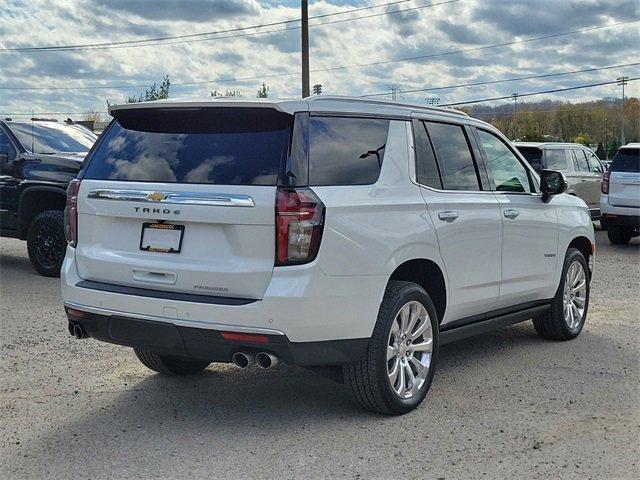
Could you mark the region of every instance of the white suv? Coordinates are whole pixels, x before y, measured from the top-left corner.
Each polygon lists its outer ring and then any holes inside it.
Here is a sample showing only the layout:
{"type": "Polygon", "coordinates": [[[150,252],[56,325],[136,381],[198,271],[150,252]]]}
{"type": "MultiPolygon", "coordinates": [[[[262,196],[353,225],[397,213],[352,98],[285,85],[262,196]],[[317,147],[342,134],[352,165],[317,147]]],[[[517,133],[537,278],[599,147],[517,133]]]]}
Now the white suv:
{"type": "Polygon", "coordinates": [[[151,102],[111,107],[114,119],[87,158],[77,180],[69,186],[66,216],[69,245],[62,270],[62,292],[72,334],[132,347],[144,365],[163,374],[191,374],[206,368],[210,362],[233,362],[243,368],[256,363],[266,369],[280,361],[307,367],[337,367],[362,407],[386,414],[402,414],[418,406],[425,396],[435,372],[439,345],[495,328],[534,318],[535,329],[545,338],[567,340],[578,336],[587,316],[594,236],[589,210],[580,198],[560,194],[568,187],[562,173],[544,170],[541,179],[497,129],[457,111],[341,97],[319,97],[296,101],[151,102]]]}
{"type": "Polygon", "coordinates": [[[640,234],[640,143],[631,143],[620,148],[614,157],[608,170],[604,176],[602,186],[602,194],[600,199],[602,216],[601,220],[602,226],[606,228],[609,239],[613,244],[628,244],[631,238],[640,234]]]}

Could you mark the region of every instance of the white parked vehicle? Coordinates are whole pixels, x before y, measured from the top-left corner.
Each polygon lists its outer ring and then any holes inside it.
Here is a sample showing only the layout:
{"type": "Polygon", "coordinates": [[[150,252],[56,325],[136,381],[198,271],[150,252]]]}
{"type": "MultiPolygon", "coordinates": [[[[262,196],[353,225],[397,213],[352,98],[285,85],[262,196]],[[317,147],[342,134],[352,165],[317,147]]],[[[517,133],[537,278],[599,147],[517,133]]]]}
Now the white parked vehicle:
{"type": "Polygon", "coordinates": [[[627,245],[632,237],[640,235],[640,143],[630,143],[620,148],[614,157],[608,170],[604,175],[602,186],[601,205],[602,216],[601,220],[602,226],[606,228],[610,243],[627,245]]]}
{"type": "Polygon", "coordinates": [[[280,361],[308,367],[337,366],[361,406],[384,414],[402,414],[422,403],[435,373],[439,345],[531,318],[540,336],[563,341],[578,336],[586,320],[595,243],[589,208],[580,198],[561,194],[568,187],[561,172],[543,171],[540,179],[505,137],[493,127],[457,111],[343,97],[317,97],[295,101],[150,102],[111,107],[113,119],[68,191],[67,230],[69,245],[62,270],[62,292],[72,334],[133,347],[143,365],[166,374],[193,374],[215,361],[267,368],[280,361]]]}
{"type": "Polygon", "coordinates": [[[580,197],[588,205],[593,220],[598,220],[601,214],[600,207],[601,186],[605,169],[597,155],[589,148],[580,144],[572,143],[548,142],[513,142],[516,147],[538,174],[543,169],[548,169],[560,171],[565,175],[568,185],[567,193],[580,197]]]}

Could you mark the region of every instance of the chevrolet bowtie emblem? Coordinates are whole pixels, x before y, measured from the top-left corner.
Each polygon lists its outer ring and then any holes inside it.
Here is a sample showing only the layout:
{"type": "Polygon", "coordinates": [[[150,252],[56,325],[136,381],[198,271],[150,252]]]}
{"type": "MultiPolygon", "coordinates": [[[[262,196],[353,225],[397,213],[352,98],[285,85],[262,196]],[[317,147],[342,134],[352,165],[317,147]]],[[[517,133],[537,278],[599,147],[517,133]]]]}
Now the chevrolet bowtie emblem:
{"type": "Polygon", "coordinates": [[[159,202],[167,198],[168,195],[165,194],[160,192],[153,192],[148,194],[146,198],[151,201],[155,202],[159,202]]]}

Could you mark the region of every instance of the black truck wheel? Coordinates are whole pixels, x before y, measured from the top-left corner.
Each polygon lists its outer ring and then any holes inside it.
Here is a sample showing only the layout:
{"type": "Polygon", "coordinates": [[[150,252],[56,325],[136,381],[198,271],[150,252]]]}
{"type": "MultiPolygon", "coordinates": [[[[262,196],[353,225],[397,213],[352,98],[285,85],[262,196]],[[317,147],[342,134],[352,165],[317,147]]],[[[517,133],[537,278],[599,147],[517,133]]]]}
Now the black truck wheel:
{"type": "Polygon", "coordinates": [[[29,258],[33,266],[37,272],[44,276],[51,277],[59,277],[61,268],[64,258],[67,244],[64,233],[64,228],[63,211],[55,210],[49,210],[39,214],[34,218],[29,227],[27,237],[27,245],[29,258]]]}

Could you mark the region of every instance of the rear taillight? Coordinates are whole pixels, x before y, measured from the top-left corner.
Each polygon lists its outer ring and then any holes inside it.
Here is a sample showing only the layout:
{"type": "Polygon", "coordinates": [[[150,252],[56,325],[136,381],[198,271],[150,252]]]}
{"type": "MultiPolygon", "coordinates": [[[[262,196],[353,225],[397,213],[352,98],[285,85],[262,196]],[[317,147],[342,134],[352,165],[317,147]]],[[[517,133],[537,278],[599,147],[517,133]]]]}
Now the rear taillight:
{"type": "Polygon", "coordinates": [[[608,171],[604,173],[602,182],[601,187],[601,192],[605,194],[608,194],[609,192],[610,172],[608,171]]]}
{"type": "Polygon", "coordinates": [[[74,178],[69,184],[67,190],[66,206],[64,212],[64,228],[66,240],[70,246],[75,247],[77,244],[77,222],[78,218],[77,209],[77,199],[81,181],[74,178]]]}
{"type": "Polygon", "coordinates": [[[324,221],[324,205],[314,192],[308,188],[299,188],[279,187],[277,191],[276,200],[276,266],[301,264],[313,261],[317,256],[322,236],[324,221]]]}

